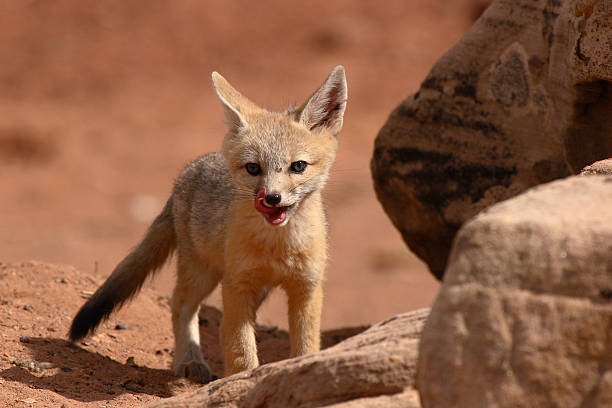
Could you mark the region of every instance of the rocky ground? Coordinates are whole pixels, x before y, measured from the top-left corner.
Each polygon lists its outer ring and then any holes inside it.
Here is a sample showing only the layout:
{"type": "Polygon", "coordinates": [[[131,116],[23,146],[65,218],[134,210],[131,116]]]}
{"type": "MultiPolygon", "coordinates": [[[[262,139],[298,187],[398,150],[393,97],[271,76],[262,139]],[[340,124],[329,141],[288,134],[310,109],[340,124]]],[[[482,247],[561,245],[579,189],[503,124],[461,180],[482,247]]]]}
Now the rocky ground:
{"type": "MultiPolygon", "coordinates": [[[[168,299],[151,289],[145,289],[136,300],[104,324],[96,335],[74,345],[66,341],[66,334],[74,313],[98,285],[99,280],[70,266],[30,262],[14,264],[0,263],[0,337],[2,344],[0,359],[0,406],[109,407],[126,407],[139,406],[146,402],[195,390],[201,386],[186,379],[174,377],[169,370],[172,359],[173,346],[168,299]]],[[[200,329],[203,352],[214,373],[222,375],[222,366],[218,334],[221,312],[215,308],[205,307],[200,315],[200,329]]],[[[272,326],[258,328],[257,335],[261,363],[272,362],[286,358],[290,352],[287,332],[272,326]]],[[[323,346],[328,347],[348,337],[363,331],[366,327],[326,331],[323,335],[323,346]]]]}

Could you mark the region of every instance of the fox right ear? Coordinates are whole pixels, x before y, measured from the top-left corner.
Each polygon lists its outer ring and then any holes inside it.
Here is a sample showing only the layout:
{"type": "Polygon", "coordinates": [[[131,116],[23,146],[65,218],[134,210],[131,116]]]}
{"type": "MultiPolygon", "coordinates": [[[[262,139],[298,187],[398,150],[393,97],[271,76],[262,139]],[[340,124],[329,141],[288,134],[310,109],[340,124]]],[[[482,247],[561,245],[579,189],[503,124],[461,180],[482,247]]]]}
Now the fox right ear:
{"type": "Polygon", "coordinates": [[[248,125],[247,119],[249,111],[257,109],[256,105],[230,85],[226,79],[215,71],[212,74],[213,85],[216,93],[224,108],[227,122],[230,130],[235,131],[248,125]]]}
{"type": "Polygon", "coordinates": [[[344,113],[346,108],[347,98],[347,87],[344,67],[340,65],[334,68],[324,83],[296,112],[298,114],[299,122],[306,126],[309,130],[314,130],[320,128],[325,128],[335,135],[339,133],[342,127],[344,113]]]}

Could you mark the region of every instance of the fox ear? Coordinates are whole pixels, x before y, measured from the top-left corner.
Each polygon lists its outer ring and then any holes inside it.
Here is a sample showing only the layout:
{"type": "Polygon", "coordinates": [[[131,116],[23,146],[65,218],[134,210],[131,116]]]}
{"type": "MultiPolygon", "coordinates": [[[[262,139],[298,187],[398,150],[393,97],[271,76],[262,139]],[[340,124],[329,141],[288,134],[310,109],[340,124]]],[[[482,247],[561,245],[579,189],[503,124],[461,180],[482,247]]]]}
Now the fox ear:
{"type": "Polygon", "coordinates": [[[318,128],[325,128],[335,135],[339,133],[342,127],[344,113],[346,108],[347,98],[347,87],[344,67],[340,65],[335,67],[321,87],[296,111],[299,123],[303,124],[310,130],[314,130],[318,128]]]}
{"type": "Polygon", "coordinates": [[[213,85],[216,93],[224,108],[227,122],[230,130],[234,131],[242,127],[246,127],[248,124],[247,118],[249,113],[256,109],[258,109],[256,105],[230,85],[230,84],[225,78],[215,71],[212,74],[213,85]]]}

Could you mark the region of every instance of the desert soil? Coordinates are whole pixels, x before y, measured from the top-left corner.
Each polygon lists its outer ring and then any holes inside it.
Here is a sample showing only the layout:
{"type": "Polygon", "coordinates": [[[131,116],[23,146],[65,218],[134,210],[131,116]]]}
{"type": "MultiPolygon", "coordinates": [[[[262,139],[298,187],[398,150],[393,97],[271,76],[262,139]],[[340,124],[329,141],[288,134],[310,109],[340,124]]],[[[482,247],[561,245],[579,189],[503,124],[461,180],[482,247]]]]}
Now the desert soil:
{"type": "MultiPolygon", "coordinates": [[[[433,63],[469,28],[486,2],[475,0],[437,3],[423,0],[375,2],[335,1],[288,2],[277,0],[267,2],[133,1],[102,2],[66,0],[56,2],[18,1],[0,3],[0,138],[0,330],[2,345],[0,365],[0,406],[138,406],[146,401],[194,389],[198,385],[172,377],[168,370],[173,345],[166,299],[172,290],[172,264],[163,270],[136,301],[111,319],[95,337],[71,347],[66,341],[66,330],[76,310],[138,240],[164,203],[181,168],[200,154],[218,150],[225,131],[221,110],[210,85],[210,71],[217,70],[254,101],[273,110],[307,99],[334,66],[342,63],[347,70],[349,101],[336,165],[326,191],[331,240],[322,329],[368,325],[400,312],[430,305],[439,286],[422,263],[409,252],[375,199],[369,172],[369,162],[375,135],[395,106],[418,87],[433,63]],[[128,324],[130,330],[114,330],[117,323],[128,324]],[[42,369],[27,358],[44,363],[42,369]]],[[[257,319],[264,328],[259,332],[262,361],[272,361],[287,356],[286,309],[283,293],[277,293],[264,305],[257,319]]],[[[203,349],[216,373],[222,373],[217,335],[219,296],[214,293],[205,309],[202,329],[203,349]]],[[[349,329],[327,335],[327,345],[357,331],[349,329]]]]}

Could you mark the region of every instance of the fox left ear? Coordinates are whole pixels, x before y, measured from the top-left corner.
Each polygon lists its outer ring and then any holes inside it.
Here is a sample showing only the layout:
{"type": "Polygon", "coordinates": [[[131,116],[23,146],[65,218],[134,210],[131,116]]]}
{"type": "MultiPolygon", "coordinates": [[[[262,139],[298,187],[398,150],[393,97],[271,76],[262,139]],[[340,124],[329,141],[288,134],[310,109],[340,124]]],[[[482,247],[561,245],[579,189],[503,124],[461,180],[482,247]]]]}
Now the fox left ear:
{"type": "Polygon", "coordinates": [[[324,83],[297,111],[298,122],[304,125],[310,130],[314,130],[320,128],[325,128],[335,135],[339,133],[343,124],[343,118],[346,107],[347,99],[347,86],[344,67],[340,65],[334,68],[324,83]]]}
{"type": "Polygon", "coordinates": [[[216,93],[224,108],[227,121],[231,131],[235,133],[239,128],[248,126],[248,118],[249,114],[260,108],[235,89],[231,85],[226,79],[217,72],[213,72],[212,75],[213,85],[216,93]]]}

